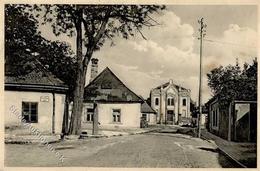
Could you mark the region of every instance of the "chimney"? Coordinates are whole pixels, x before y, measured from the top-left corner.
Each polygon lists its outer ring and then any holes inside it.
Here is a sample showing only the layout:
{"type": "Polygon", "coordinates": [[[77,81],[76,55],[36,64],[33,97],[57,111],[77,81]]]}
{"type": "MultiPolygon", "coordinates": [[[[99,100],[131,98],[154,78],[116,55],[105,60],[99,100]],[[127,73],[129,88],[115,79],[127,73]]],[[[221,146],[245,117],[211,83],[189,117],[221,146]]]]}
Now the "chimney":
{"type": "Polygon", "coordinates": [[[91,69],[90,78],[90,82],[93,81],[98,74],[98,59],[96,58],[92,58],[91,61],[91,69]]]}
{"type": "Polygon", "coordinates": [[[169,84],[173,84],[173,80],[171,78],[169,81],[169,84]]]}

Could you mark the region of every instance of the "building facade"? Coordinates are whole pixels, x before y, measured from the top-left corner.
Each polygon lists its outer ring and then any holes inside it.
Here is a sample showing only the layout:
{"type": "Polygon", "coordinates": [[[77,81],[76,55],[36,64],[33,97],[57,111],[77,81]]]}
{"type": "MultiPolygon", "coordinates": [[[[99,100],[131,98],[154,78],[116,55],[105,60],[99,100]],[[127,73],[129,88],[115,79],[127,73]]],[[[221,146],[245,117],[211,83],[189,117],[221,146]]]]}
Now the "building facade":
{"type": "Polygon", "coordinates": [[[32,124],[33,128],[37,128],[42,134],[60,134],[62,131],[62,127],[64,112],[66,93],[68,91],[68,87],[60,80],[53,75],[38,63],[32,63],[33,70],[23,75],[19,75],[12,73],[8,72],[8,68],[6,68],[5,75],[5,89],[4,94],[5,102],[5,128],[7,134],[33,134],[28,128],[23,125],[26,124],[22,122],[22,116],[26,123],[32,124]]]}
{"type": "Polygon", "coordinates": [[[174,84],[172,80],[170,80],[170,81],[151,90],[150,95],[151,103],[151,107],[157,112],[156,117],[156,119],[157,123],[176,124],[180,123],[182,119],[184,119],[191,118],[190,109],[190,102],[191,100],[190,95],[191,91],[187,89],[174,84]]]}
{"type": "Polygon", "coordinates": [[[84,106],[82,116],[82,129],[87,128],[91,128],[94,120],[94,115],[98,116],[99,128],[109,129],[132,128],[136,128],[140,127],[140,123],[142,115],[141,110],[141,105],[143,100],[126,86],[109,68],[105,68],[99,75],[96,75],[97,68],[97,60],[92,60],[92,67],[91,72],[91,76],[90,80],[93,80],[85,87],[84,98],[84,106]]]}

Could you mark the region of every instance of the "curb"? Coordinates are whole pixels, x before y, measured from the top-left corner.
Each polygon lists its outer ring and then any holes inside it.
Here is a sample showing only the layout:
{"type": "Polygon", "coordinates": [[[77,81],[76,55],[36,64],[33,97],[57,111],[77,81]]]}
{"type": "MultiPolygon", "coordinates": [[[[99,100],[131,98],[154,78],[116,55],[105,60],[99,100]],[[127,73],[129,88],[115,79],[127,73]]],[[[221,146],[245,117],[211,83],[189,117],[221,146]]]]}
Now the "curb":
{"type": "Polygon", "coordinates": [[[215,143],[214,139],[213,142],[212,142],[204,136],[201,136],[201,139],[208,141],[210,143],[215,145],[219,150],[219,151],[230,159],[243,168],[249,168],[237,160],[229,154],[215,143]]]}
{"type": "Polygon", "coordinates": [[[41,141],[28,140],[24,139],[26,140],[5,140],[5,144],[46,144],[46,143],[50,144],[57,143],[61,141],[60,139],[58,140],[53,140],[47,141],[42,143],[41,141]]]}

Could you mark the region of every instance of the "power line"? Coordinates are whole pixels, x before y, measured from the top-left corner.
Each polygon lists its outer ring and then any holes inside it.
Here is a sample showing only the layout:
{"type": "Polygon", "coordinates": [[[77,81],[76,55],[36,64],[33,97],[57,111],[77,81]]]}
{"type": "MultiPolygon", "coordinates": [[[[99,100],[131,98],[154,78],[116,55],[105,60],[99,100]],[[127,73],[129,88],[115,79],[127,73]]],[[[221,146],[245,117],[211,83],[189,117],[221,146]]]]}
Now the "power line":
{"type": "Polygon", "coordinates": [[[240,44],[233,43],[231,42],[227,42],[215,40],[209,39],[203,39],[206,41],[216,43],[222,44],[226,44],[236,46],[242,47],[253,48],[257,48],[255,46],[251,46],[240,44]]]}

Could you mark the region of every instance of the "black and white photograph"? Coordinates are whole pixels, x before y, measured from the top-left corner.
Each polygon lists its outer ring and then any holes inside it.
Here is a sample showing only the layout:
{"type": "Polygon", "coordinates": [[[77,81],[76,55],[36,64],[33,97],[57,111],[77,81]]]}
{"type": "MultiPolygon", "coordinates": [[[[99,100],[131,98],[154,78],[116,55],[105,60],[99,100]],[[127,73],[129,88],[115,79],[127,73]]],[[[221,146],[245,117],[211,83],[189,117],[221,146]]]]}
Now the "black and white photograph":
{"type": "Polygon", "coordinates": [[[81,2],[38,3],[33,1],[12,3],[7,2],[3,3],[3,68],[3,126],[3,144],[4,167],[69,167],[98,168],[251,168],[257,168],[257,108],[258,32],[258,3],[244,4],[219,4],[187,3],[141,2],[110,3],[106,0],[94,4],[87,1],[81,2]]]}

